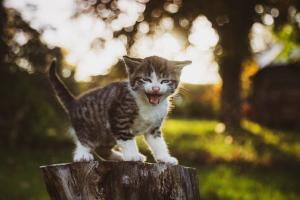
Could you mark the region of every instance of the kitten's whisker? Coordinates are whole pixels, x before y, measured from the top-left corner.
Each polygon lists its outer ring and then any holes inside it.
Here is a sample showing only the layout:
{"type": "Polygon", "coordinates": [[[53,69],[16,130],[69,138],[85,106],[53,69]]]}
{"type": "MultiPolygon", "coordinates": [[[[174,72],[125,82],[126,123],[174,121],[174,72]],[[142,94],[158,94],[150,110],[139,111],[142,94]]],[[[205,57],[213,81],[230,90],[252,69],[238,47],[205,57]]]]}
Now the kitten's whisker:
{"type": "Polygon", "coordinates": [[[184,86],[182,86],[178,88],[178,91],[182,93],[190,94],[191,93],[188,89],[183,87],[184,86]]]}
{"type": "Polygon", "coordinates": [[[88,161],[93,160],[95,156],[101,160],[108,159],[131,161],[145,161],[145,157],[139,153],[135,141],[135,136],[146,129],[153,136],[145,138],[153,151],[155,159],[166,163],[177,164],[178,160],[170,156],[168,149],[163,137],[159,137],[162,123],[167,114],[167,108],[170,112],[175,108],[174,101],[186,95],[190,94],[186,89],[179,85],[179,78],[181,69],[186,65],[192,63],[189,61],[169,61],[157,56],[153,56],[142,59],[123,56],[129,79],[126,81],[114,82],[103,87],[93,89],[75,98],[63,83],[56,73],[56,65],[54,61],[50,68],[49,77],[54,90],[61,103],[65,107],[75,131],[76,147],[73,159],[75,161],[88,161]],[[172,91],[169,93],[177,92],[170,99],[170,103],[166,102],[160,102],[162,99],[158,92],[165,93],[162,91],[172,91]],[[115,152],[111,151],[115,144],[118,144],[121,150],[120,152],[115,152]]]}

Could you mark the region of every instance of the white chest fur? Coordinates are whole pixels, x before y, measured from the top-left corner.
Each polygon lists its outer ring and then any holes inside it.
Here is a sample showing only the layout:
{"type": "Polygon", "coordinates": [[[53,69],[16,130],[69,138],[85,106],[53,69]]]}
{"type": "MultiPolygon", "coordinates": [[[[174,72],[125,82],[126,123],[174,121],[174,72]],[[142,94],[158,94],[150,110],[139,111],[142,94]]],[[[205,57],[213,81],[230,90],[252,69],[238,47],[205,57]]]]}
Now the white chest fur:
{"type": "Polygon", "coordinates": [[[168,108],[168,100],[166,100],[166,99],[155,106],[148,104],[148,103],[138,99],[136,99],[136,103],[137,103],[139,109],[138,116],[134,122],[133,129],[134,134],[145,133],[146,133],[150,131],[155,127],[160,126],[164,118],[167,114],[168,108]]]}

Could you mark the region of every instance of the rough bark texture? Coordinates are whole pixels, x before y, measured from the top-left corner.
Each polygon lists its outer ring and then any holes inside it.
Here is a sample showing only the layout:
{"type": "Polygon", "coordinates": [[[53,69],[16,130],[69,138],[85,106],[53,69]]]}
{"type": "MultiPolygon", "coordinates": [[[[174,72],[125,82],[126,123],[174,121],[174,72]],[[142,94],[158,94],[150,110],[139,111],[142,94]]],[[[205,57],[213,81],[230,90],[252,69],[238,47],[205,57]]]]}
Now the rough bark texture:
{"type": "Polygon", "coordinates": [[[198,200],[200,199],[197,175],[195,169],[179,166],[174,166],[163,164],[154,164],[134,162],[103,162],[94,161],[90,162],[84,162],[43,166],[41,167],[49,194],[52,200],[92,200],[96,199],[103,200],[187,200],[198,200]]]}

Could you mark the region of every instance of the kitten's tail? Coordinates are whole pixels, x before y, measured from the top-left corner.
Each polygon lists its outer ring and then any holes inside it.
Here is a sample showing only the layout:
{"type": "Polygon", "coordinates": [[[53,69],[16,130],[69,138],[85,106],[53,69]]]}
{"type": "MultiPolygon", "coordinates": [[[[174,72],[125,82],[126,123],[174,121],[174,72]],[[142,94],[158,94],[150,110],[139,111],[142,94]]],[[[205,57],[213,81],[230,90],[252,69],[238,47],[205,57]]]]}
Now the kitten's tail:
{"type": "Polygon", "coordinates": [[[49,79],[52,87],[58,99],[64,108],[67,112],[71,109],[72,106],[75,101],[75,98],[64,84],[60,78],[58,77],[56,69],[57,67],[56,60],[54,59],[51,64],[48,71],[49,75],[49,79]]]}

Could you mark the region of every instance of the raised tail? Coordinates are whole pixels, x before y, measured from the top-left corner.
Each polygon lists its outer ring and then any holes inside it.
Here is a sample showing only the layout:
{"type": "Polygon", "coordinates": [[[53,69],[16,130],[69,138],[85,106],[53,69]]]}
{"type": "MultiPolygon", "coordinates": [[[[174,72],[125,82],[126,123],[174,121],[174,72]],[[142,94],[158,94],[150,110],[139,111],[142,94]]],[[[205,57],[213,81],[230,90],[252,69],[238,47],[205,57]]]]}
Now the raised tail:
{"type": "Polygon", "coordinates": [[[69,112],[75,100],[75,98],[67,88],[59,77],[58,77],[56,69],[57,67],[56,60],[53,60],[50,66],[49,71],[49,79],[53,89],[61,104],[67,112],[69,112]]]}

